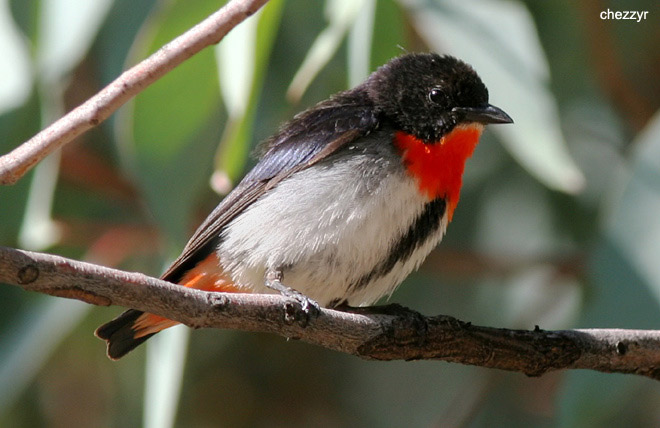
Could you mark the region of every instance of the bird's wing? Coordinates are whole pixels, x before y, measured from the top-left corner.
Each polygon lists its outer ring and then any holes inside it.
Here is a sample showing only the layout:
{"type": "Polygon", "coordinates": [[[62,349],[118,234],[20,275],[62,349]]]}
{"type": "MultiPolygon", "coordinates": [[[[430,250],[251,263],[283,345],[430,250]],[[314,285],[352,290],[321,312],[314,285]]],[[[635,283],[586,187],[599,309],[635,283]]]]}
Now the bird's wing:
{"type": "Polygon", "coordinates": [[[364,94],[353,94],[349,92],[330,99],[298,115],[275,135],[264,143],[263,157],[238,185],[212,212],[194,233],[181,254],[161,277],[166,280],[176,282],[189,270],[210,254],[218,244],[221,231],[228,223],[270,189],[289,176],[322,160],[343,146],[369,133],[379,126],[378,117],[370,103],[366,102],[364,94]]]}

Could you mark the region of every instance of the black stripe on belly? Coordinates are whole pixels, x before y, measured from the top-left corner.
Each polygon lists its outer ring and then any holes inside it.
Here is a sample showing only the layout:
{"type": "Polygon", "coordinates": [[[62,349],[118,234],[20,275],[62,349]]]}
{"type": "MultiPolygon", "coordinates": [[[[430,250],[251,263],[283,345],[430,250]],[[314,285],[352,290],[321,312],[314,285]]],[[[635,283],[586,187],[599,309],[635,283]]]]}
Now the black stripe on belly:
{"type": "Polygon", "coordinates": [[[424,243],[428,238],[440,228],[441,220],[445,213],[446,209],[446,202],[444,198],[437,198],[426,204],[423,210],[413,222],[407,231],[390,249],[388,256],[370,272],[363,276],[349,288],[353,290],[357,290],[366,286],[374,279],[387,275],[396,265],[400,261],[404,261],[410,258],[416,248],[424,243]]]}

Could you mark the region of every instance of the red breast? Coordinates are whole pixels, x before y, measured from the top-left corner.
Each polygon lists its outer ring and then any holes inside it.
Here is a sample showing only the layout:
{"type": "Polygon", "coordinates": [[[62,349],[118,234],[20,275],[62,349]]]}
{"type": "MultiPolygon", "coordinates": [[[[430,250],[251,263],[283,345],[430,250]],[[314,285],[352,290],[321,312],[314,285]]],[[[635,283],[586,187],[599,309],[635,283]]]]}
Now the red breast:
{"type": "Polygon", "coordinates": [[[448,211],[449,221],[451,221],[455,208],[458,203],[464,169],[466,160],[471,156],[478,142],[483,130],[483,125],[475,123],[468,125],[459,125],[438,142],[429,144],[409,134],[400,131],[395,134],[394,142],[400,151],[409,174],[416,179],[420,193],[426,194],[430,201],[440,197],[446,198],[448,211]]]}

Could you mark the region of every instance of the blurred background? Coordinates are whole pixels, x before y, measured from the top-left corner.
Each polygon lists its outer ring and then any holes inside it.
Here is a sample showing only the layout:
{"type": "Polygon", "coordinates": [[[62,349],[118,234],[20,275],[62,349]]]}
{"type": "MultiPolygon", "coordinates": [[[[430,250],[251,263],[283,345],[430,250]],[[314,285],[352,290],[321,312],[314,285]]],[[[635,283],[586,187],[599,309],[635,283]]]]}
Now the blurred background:
{"type": "MultiPolygon", "coordinates": [[[[456,55],[474,66],[490,90],[490,101],[510,113],[516,125],[489,128],[467,167],[461,202],[443,243],[390,299],[429,315],[448,314],[476,324],[512,328],[660,328],[660,10],[656,0],[603,1],[407,0],[273,0],[258,14],[238,27],[216,47],[208,48],[157,82],[103,123],[40,164],[14,186],[0,188],[0,245],[42,251],[158,276],[181,249],[194,229],[254,161],[251,150],[293,114],[361,81],[379,65],[404,52],[431,51],[456,55]],[[602,19],[609,11],[649,11],[641,20],[602,19]]],[[[369,362],[272,335],[174,328],[116,363],[105,358],[105,345],[91,334],[98,325],[121,312],[122,307],[100,308],[0,285],[0,427],[111,427],[115,426],[270,427],[284,426],[373,427],[533,426],[546,427],[657,426],[660,421],[660,384],[645,378],[580,371],[550,373],[540,378],[438,362],[369,362]]],[[[7,152],[98,91],[124,71],[221,6],[223,1],[145,0],[0,0],[0,153],[7,152]]]]}

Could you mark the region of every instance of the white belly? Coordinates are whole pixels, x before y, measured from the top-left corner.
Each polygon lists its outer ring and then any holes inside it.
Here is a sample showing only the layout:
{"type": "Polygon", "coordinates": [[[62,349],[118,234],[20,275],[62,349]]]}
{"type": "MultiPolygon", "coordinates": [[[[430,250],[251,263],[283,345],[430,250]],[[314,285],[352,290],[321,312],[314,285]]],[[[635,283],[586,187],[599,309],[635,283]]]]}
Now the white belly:
{"type": "Polygon", "coordinates": [[[345,300],[350,305],[369,305],[390,292],[413,270],[417,268],[443,236],[448,216],[437,219],[438,225],[409,255],[384,269],[383,263],[391,254],[392,250],[420,216],[429,201],[418,192],[416,183],[406,173],[393,147],[380,147],[366,138],[352,147],[353,156],[340,155],[293,175],[268,192],[236,218],[224,229],[218,254],[223,266],[238,286],[258,292],[270,292],[264,285],[264,274],[270,268],[283,270],[283,284],[297,290],[323,305],[345,300]]]}

